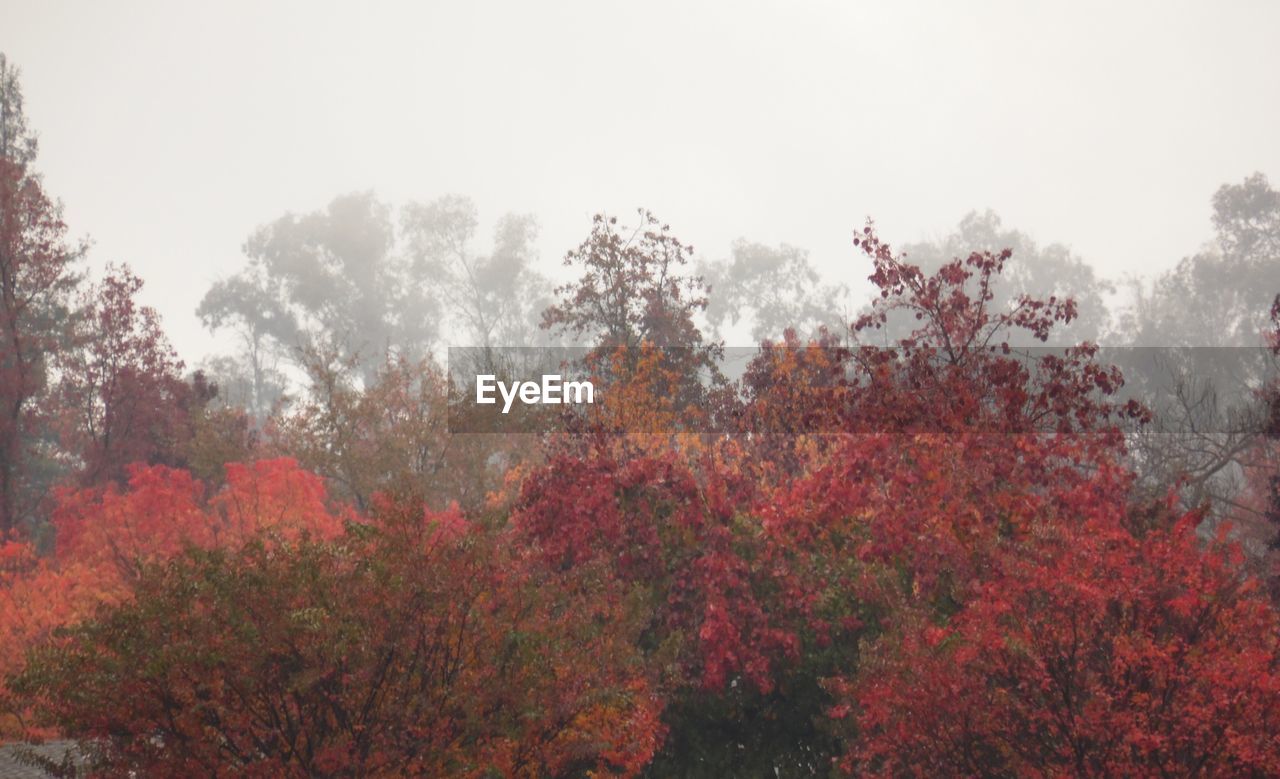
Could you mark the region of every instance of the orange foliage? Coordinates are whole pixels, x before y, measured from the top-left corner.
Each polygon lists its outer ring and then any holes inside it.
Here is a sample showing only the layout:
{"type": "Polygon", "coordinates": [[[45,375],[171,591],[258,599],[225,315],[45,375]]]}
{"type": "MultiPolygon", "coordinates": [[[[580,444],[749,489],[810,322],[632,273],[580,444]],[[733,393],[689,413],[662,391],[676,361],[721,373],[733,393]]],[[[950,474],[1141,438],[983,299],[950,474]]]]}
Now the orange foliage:
{"type": "MultiPolygon", "coordinates": [[[[144,567],[170,559],[189,547],[237,549],[249,540],[263,535],[268,541],[291,542],[304,537],[333,538],[343,531],[343,516],[327,507],[323,482],[287,458],[227,466],[227,486],[206,500],[204,486],[185,471],[159,466],[131,465],[125,489],[111,483],[104,488],[64,489],[57,494],[54,520],[58,534],[53,558],[39,559],[30,545],[12,542],[0,547],[0,679],[20,670],[26,652],[58,628],[91,616],[98,607],[127,601],[144,567]]],[[[16,711],[0,723],[0,734],[14,732],[16,711]]]]}

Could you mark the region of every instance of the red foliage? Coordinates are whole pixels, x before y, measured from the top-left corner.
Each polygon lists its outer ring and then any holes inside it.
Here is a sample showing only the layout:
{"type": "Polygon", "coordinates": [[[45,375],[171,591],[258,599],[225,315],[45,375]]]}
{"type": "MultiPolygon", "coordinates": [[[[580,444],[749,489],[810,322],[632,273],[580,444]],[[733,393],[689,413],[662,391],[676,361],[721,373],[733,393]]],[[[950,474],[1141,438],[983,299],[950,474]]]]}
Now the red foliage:
{"type": "MultiPolygon", "coordinates": [[[[190,474],[159,466],[130,468],[128,485],[59,493],[57,554],[42,562],[25,546],[0,546],[0,671],[22,668],[24,651],[59,625],[83,623],[24,672],[16,688],[62,728],[103,739],[111,770],[162,773],[524,775],[642,771],[668,727],[684,753],[652,769],[754,774],[826,764],[884,775],[1026,775],[1277,774],[1280,766],[1274,734],[1280,722],[1280,620],[1235,551],[1221,540],[1207,547],[1165,506],[1136,505],[1120,422],[1145,419],[1144,409],[1112,400],[1123,378],[1087,344],[1046,353],[1020,349],[1076,315],[1071,301],[1021,299],[1008,311],[991,310],[992,288],[1008,254],[973,253],[926,277],[866,229],[856,242],[871,257],[881,298],[851,329],[852,345],[829,338],[766,349],[748,369],[736,418],[736,436],[692,435],[686,410],[707,399],[691,367],[714,353],[691,328],[698,284],[663,282],[689,252],[648,220],[632,242],[599,219],[591,239],[570,257],[587,271],[547,322],[599,339],[597,356],[634,356],[612,375],[633,379],[576,434],[548,446],[545,463],[524,475],[510,513],[495,499],[479,522],[455,510],[423,517],[420,504],[373,496],[374,521],[330,508],[321,480],[286,460],[228,466],[226,484],[210,496],[190,474]],[[708,742],[750,743],[785,728],[799,740],[751,761],[707,762],[708,742]],[[887,348],[868,346],[866,332],[905,312],[920,322],[916,332],[887,348]],[[657,346],[693,348],[698,361],[660,360],[657,346]],[[647,289],[644,300],[619,301],[630,288],[647,289]]],[[[85,439],[86,463],[166,457],[150,430],[168,430],[180,415],[164,387],[173,373],[152,325],[124,305],[104,308],[127,334],[106,351],[144,369],[117,378],[153,400],[154,409],[121,412],[123,438],[85,439]]],[[[396,463],[369,441],[342,469],[375,486],[396,463]]],[[[93,380],[94,409],[123,408],[93,380]]]]}
{"type": "Polygon", "coordinates": [[[342,519],[326,505],[324,484],[318,477],[300,469],[294,461],[285,458],[246,464],[235,463],[227,465],[225,487],[205,501],[203,485],[185,471],[159,466],[130,466],[127,487],[123,492],[113,483],[104,488],[63,491],[53,518],[58,532],[55,559],[60,566],[84,565],[94,568],[103,577],[118,578],[123,584],[136,577],[142,566],[171,557],[189,547],[235,549],[264,535],[269,542],[295,541],[304,535],[330,539],[343,532],[342,519]]]}
{"type": "Polygon", "coordinates": [[[143,282],[126,268],[113,269],[100,284],[89,286],[82,294],[76,335],[79,347],[61,353],[60,413],[64,446],[79,458],[81,465],[80,482],[83,486],[123,480],[126,467],[133,463],[184,465],[184,446],[192,434],[192,408],[209,398],[202,398],[181,378],[182,365],[160,328],[158,313],[135,300],[143,282]]]}
{"type": "Polygon", "coordinates": [[[52,723],[98,742],[99,769],[111,775],[186,776],[224,773],[247,776],[487,776],[634,775],[649,761],[660,740],[659,702],[634,651],[634,625],[619,591],[585,571],[573,578],[550,577],[489,531],[468,524],[455,512],[436,515],[390,505],[392,513],[333,543],[300,542],[283,555],[253,543],[238,554],[188,553],[173,565],[144,571],[132,603],[100,614],[36,657],[17,685],[52,723]]]}
{"type": "Polygon", "coordinates": [[[927,277],[894,255],[869,230],[858,240],[874,260],[883,298],[856,327],[864,331],[898,309],[917,313],[919,331],[890,348],[794,343],[764,351],[748,372],[743,438],[655,453],[603,442],[555,458],[526,482],[512,523],[547,561],[560,571],[604,563],[615,579],[648,592],[650,643],[677,652],[673,695],[726,694],[741,678],[765,695],[800,673],[825,674],[831,696],[824,707],[835,720],[866,711],[846,742],[846,767],[897,772],[1024,773],[1038,765],[1069,773],[1078,768],[1043,745],[1041,757],[1013,763],[1008,742],[969,759],[962,743],[927,742],[949,723],[925,716],[930,710],[968,724],[967,705],[990,708],[989,727],[1054,716],[1052,703],[1033,696],[1015,708],[1025,682],[1016,678],[997,703],[974,697],[990,688],[989,674],[1011,648],[998,633],[1008,619],[1046,640],[1076,619],[1093,625],[1078,649],[1093,664],[1125,647],[1118,662],[1168,670],[1183,645],[1200,654],[1169,700],[1186,705],[1145,732],[1134,723],[1154,722],[1143,684],[1111,667],[1091,671],[1089,695],[1115,705],[1090,733],[1104,733],[1128,716],[1135,743],[1186,728],[1186,748],[1128,747],[1131,762],[1101,755],[1098,772],[1190,766],[1187,748],[1222,772],[1241,767],[1257,771],[1270,709],[1203,700],[1220,682],[1238,693],[1253,672],[1268,691],[1276,652],[1272,612],[1231,560],[1199,550],[1187,527],[1137,516],[1119,422],[1145,419],[1145,410],[1109,400],[1123,379],[1115,369],[1097,363],[1092,345],[1034,354],[1014,347],[1018,331],[1043,341],[1052,326],[1074,316],[1071,302],[1022,300],[1014,310],[996,313],[986,306],[1004,255],[974,254],[927,277]],[[988,639],[963,656],[947,655],[933,665],[936,680],[912,675],[940,639],[970,623],[986,627],[988,639]],[[1222,610],[1213,640],[1198,635],[1179,612],[1201,593],[1222,610]],[[1238,753],[1215,744],[1213,727],[1190,729],[1206,711],[1238,724],[1244,740],[1238,753]],[[1054,602],[1073,582],[1095,599],[1054,602]],[[975,690],[951,707],[938,699],[938,690],[975,690]],[[1261,637],[1234,643],[1227,637],[1246,625],[1261,637]],[[906,732],[928,747],[899,746],[906,732]]]}
{"type": "Polygon", "coordinates": [[[618,459],[606,449],[578,457],[561,455],[527,480],[511,523],[553,569],[566,570],[603,563],[620,582],[648,589],[653,607],[650,627],[660,635],[685,634],[695,638],[681,650],[677,683],[695,684],[709,690],[721,690],[733,675],[743,674],[762,691],[772,686],[770,657],[781,654],[794,656],[798,643],[794,635],[774,624],[757,589],[759,574],[749,560],[756,541],[735,524],[735,512],[749,502],[750,485],[715,465],[696,473],[673,454],[618,459]]]}
{"type": "Polygon", "coordinates": [[[50,636],[54,629],[88,617],[100,606],[129,600],[144,568],[173,558],[189,548],[235,550],[252,540],[273,544],[302,538],[329,539],[343,532],[343,517],[326,507],[322,482],[287,459],[228,466],[227,485],[206,501],[203,485],[185,472],[161,466],[131,466],[127,486],[60,491],[53,516],[58,533],[54,557],[39,560],[30,545],[13,543],[5,546],[0,566],[13,572],[0,579],[0,679],[22,668],[25,652],[50,636]]]}
{"type": "Polygon", "coordinates": [[[37,436],[41,411],[36,401],[46,390],[50,355],[56,353],[62,339],[67,294],[75,278],[73,266],[83,249],[66,245],[66,229],[56,205],[43,191],[38,178],[28,174],[23,165],[0,156],[0,541],[23,519],[28,518],[39,498],[28,486],[32,442],[37,436]]]}
{"type": "Polygon", "coordinates": [[[1138,539],[1114,522],[1061,523],[1052,534],[1012,550],[960,613],[944,621],[923,613],[901,615],[901,632],[883,644],[856,681],[833,683],[841,702],[832,711],[838,718],[856,710],[857,746],[842,764],[850,771],[874,774],[1111,776],[1166,775],[1275,775],[1280,769],[1275,733],[1280,723],[1280,671],[1276,667],[1280,621],[1256,591],[1257,581],[1241,577],[1239,554],[1228,549],[1203,550],[1192,530],[1196,517],[1138,539]]]}

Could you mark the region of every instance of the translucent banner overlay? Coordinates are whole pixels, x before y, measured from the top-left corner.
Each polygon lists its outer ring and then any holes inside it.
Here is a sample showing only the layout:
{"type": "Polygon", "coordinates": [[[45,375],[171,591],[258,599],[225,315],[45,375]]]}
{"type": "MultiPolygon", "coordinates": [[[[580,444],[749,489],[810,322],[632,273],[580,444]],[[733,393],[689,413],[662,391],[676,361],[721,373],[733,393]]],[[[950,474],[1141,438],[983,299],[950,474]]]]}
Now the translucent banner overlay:
{"type": "MultiPolygon", "coordinates": [[[[957,358],[940,351],[909,354],[899,349],[773,346],[705,350],[641,347],[600,352],[582,347],[451,347],[448,352],[450,386],[448,429],[454,433],[540,433],[594,429],[618,433],[659,433],[663,432],[783,434],[957,431],[968,415],[939,414],[936,429],[929,413],[911,413],[909,391],[895,385],[908,406],[876,416],[874,395],[895,377],[921,378],[920,401],[931,391],[944,407],[960,394],[932,381],[932,377],[966,376],[970,396],[994,395],[1000,381],[1028,388],[1027,404],[1048,396],[1056,376],[1082,377],[1081,366],[1090,365],[1088,399],[1118,407],[1134,400],[1151,413],[1149,421],[1118,413],[1113,421],[1125,429],[1157,433],[1234,434],[1266,427],[1271,413],[1264,393],[1280,379],[1280,359],[1263,347],[1100,347],[1089,354],[1061,347],[997,348],[957,358]],[[1114,387],[1107,381],[1114,366],[1123,381],[1114,387]]],[[[972,413],[973,431],[994,431],[1007,416],[972,413]]],[[[1047,431],[1058,425],[1050,412],[1040,423],[1047,431]]],[[[982,401],[987,409],[1008,399],[982,401]]]]}

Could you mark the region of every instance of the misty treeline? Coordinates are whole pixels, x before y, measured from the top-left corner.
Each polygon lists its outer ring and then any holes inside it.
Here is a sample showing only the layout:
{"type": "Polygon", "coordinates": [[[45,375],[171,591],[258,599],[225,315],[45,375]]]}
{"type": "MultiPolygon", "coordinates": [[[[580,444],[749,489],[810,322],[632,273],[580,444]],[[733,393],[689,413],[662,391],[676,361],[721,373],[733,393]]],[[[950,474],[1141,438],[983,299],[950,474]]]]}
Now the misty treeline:
{"type": "Polygon", "coordinates": [[[1279,343],[1280,195],[1261,173],[1223,186],[1210,198],[1212,242],[1165,273],[1114,285],[1063,245],[1039,245],[989,212],[973,212],[945,239],[892,249],[870,224],[851,233],[848,279],[825,276],[802,248],[737,241],[721,256],[700,256],[656,215],[595,216],[559,269],[540,266],[534,217],[482,215],[461,195],[393,205],[370,193],[341,194],[317,212],[282,215],[248,232],[242,268],[209,288],[195,314],[233,349],[191,368],[178,357],[126,265],[91,271],[88,243],[75,239],[41,180],[16,70],[0,56],[0,738],[73,737],[103,775],[483,776],[978,775],[1275,775],[1280,769],[1280,626],[1278,394],[1267,378],[1279,343]],[[451,434],[444,349],[454,344],[499,356],[504,346],[584,346],[602,400],[555,434],[451,434]],[[725,343],[748,339],[764,346],[738,374],[720,371],[725,343]],[[1247,359],[1224,359],[1215,351],[1099,350],[1095,345],[1248,347],[1247,359]],[[1163,404],[1151,408],[1124,396],[1125,382],[1163,385],[1163,404]],[[1010,354],[1046,343],[1061,349],[1027,360],[1010,354]]]}
{"type": "MultiPolygon", "coordinates": [[[[197,312],[205,326],[239,345],[232,353],[202,361],[202,373],[219,391],[215,406],[247,413],[238,423],[254,439],[299,435],[299,421],[348,417],[338,407],[386,390],[386,381],[444,393],[444,348],[465,345],[469,355],[510,347],[610,344],[680,346],[696,343],[688,333],[663,339],[661,329],[644,320],[644,305],[666,296],[689,303],[698,344],[780,343],[789,335],[800,342],[844,343],[851,322],[867,309],[866,294],[855,295],[852,280],[831,280],[800,247],[736,241],[723,259],[699,259],[691,251],[669,259],[671,289],[643,291],[643,272],[629,279],[621,268],[593,268],[582,262],[586,244],[570,253],[566,265],[602,286],[595,308],[570,327],[553,304],[559,295],[582,288],[554,283],[554,269],[539,266],[536,221],[531,215],[502,215],[485,236],[475,204],[457,194],[394,208],[368,192],[337,196],[322,210],[301,215],[287,214],[254,230],[245,243],[246,267],[210,288],[197,312]],[[629,304],[639,312],[629,324],[619,311],[629,304]]],[[[945,238],[903,246],[903,256],[929,273],[974,251],[1011,250],[1010,260],[990,292],[994,310],[1015,310],[1024,298],[1071,301],[1073,317],[1042,340],[1024,335],[1014,345],[1104,344],[1137,392],[1156,405],[1157,419],[1133,436],[1133,455],[1150,488],[1157,491],[1182,476],[1188,505],[1209,501],[1216,511],[1254,512],[1236,500],[1268,420],[1265,402],[1256,393],[1276,365],[1265,349],[1272,300],[1280,285],[1280,195],[1260,173],[1224,186],[1210,198],[1213,238],[1197,253],[1151,279],[1108,280],[1062,244],[1039,245],[989,211],[971,213],[945,238]],[[1131,347],[1195,347],[1162,350],[1131,347]]],[[[900,311],[861,342],[891,346],[918,326],[914,317],[900,311]]],[[[311,430],[280,449],[296,456],[302,439],[329,452],[353,444],[351,432],[311,430]]],[[[633,241],[656,224],[646,212],[617,226],[617,240],[633,241]]],[[[328,476],[349,480],[333,462],[322,464],[318,451],[302,460],[328,476]]],[[[440,451],[440,440],[417,449],[440,451]]],[[[369,491],[356,489],[362,506],[369,491]]],[[[850,259],[847,275],[859,273],[850,259]]]]}
{"type": "MultiPolygon", "coordinates": [[[[417,440],[405,440],[394,456],[414,458],[422,482],[442,468],[446,437],[438,403],[446,387],[442,363],[446,347],[589,345],[612,335],[592,326],[556,328],[557,272],[540,264],[536,217],[526,214],[501,214],[485,230],[474,202],[458,194],[394,206],[369,191],[339,195],[317,212],[283,215],[249,231],[241,270],[213,284],[194,313],[231,348],[190,365],[172,351],[155,311],[135,301],[143,282],[125,266],[107,266],[96,283],[89,277],[88,242],[74,238],[33,168],[38,142],[26,119],[15,68],[5,65],[3,145],[12,193],[7,240],[38,243],[5,249],[6,381],[0,477],[0,530],[43,528],[48,515],[47,495],[58,482],[98,483],[120,478],[128,461],[180,464],[214,480],[223,463],[257,448],[293,455],[346,488],[363,505],[381,482],[365,464],[365,477],[343,472],[341,451],[375,444],[383,429],[406,429],[392,418],[356,420],[382,411],[412,417],[417,440]],[[415,401],[392,411],[378,394],[415,392],[415,401]],[[38,222],[29,234],[19,234],[15,218],[38,222]],[[19,266],[12,258],[25,250],[34,261],[19,266]]],[[[944,238],[902,246],[902,255],[929,272],[973,251],[1011,250],[1011,257],[993,292],[992,307],[1011,310],[1024,297],[1074,301],[1075,317],[1049,335],[1048,344],[1100,343],[1109,346],[1261,347],[1272,298],[1280,286],[1280,195],[1260,173],[1221,187],[1210,199],[1212,237],[1199,252],[1151,278],[1107,279],[1063,244],[1040,245],[989,211],[970,213],[944,238]]],[[[778,343],[789,330],[802,341],[845,331],[867,305],[857,261],[844,261],[842,274],[822,273],[804,248],[743,240],[735,241],[723,257],[687,257],[679,293],[694,301],[694,324],[709,344],[778,343]]],[[[1233,407],[1214,393],[1236,397],[1265,371],[1215,377],[1212,353],[1183,350],[1132,372],[1131,379],[1162,378],[1172,405],[1134,444],[1153,485],[1166,485],[1175,474],[1189,475],[1194,500],[1228,506],[1243,485],[1240,465],[1265,423],[1261,406],[1233,407]]],[[[917,324],[899,312],[871,339],[890,346],[917,324]]],[[[438,497],[479,500],[482,486],[438,497]]],[[[619,279],[618,296],[636,295],[635,279],[619,279]]]]}

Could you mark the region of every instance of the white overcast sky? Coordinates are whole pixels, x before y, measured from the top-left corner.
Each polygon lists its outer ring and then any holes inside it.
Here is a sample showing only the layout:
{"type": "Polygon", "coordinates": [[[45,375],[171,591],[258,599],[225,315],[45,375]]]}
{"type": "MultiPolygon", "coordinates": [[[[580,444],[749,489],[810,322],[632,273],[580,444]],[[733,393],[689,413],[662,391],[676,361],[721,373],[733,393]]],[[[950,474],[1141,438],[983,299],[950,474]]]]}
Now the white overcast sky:
{"type": "Polygon", "coordinates": [[[485,219],[510,211],[534,213],[542,225],[541,255],[549,265],[586,234],[591,212],[650,207],[705,257],[724,256],[735,237],[805,246],[821,266],[848,279],[867,275],[849,248],[849,235],[871,215],[894,244],[941,236],[969,210],[989,208],[1042,243],[1064,242],[1111,278],[1166,269],[1211,237],[1209,198],[1218,186],[1260,170],[1280,180],[1280,2],[583,3],[49,2],[0,0],[0,48],[22,69],[29,119],[41,135],[40,167],[49,191],[62,199],[72,231],[94,239],[93,262],[126,261],[148,281],[144,299],[158,308],[177,347],[191,363],[212,348],[193,312],[208,284],[242,266],[241,243],[254,227],[288,212],[318,209],[339,193],[370,188],[392,203],[456,192],[474,197],[485,219]]]}

